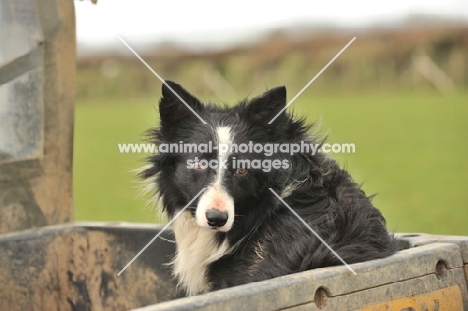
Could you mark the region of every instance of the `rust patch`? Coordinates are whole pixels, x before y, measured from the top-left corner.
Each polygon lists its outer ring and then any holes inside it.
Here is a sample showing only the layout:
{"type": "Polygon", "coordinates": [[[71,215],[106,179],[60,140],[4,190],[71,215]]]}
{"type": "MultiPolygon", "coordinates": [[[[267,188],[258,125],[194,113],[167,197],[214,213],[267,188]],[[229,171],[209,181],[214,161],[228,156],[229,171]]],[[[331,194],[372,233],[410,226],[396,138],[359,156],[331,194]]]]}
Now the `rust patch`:
{"type": "Polygon", "coordinates": [[[45,310],[49,311],[60,310],[71,311],[86,310],[101,311],[127,310],[154,304],[175,298],[174,286],[158,276],[158,270],[144,260],[134,263],[131,268],[118,278],[117,274],[122,261],[134,255],[132,250],[128,248],[127,242],[139,243],[140,236],[129,233],[126,237],[129,241],[122,241],[122,236],[99,230],[88,230],[81,228],[67,228],[36,236],[27,235],[21,238],[1,243],[0,247],[4,260],[0,262],[0,310],[17,311],[29,310],[40,311],[45,310]]]}

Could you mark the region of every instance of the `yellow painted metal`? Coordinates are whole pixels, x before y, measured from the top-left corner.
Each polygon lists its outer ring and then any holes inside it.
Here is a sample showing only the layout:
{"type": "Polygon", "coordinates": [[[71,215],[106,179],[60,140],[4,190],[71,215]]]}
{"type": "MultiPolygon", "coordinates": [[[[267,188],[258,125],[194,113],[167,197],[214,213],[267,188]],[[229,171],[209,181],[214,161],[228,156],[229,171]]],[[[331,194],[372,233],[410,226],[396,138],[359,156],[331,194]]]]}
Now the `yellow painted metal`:
{"type": "Polygon", "coordinates": [[[419,311],[417,310],[451,311],[463,311],[463,307],[462,294],[460,288],[457,286],[453,286],[419,295],[393,300],[367,307],[359,310],[362,311],[401,311],[412,310],[419,311]]]}

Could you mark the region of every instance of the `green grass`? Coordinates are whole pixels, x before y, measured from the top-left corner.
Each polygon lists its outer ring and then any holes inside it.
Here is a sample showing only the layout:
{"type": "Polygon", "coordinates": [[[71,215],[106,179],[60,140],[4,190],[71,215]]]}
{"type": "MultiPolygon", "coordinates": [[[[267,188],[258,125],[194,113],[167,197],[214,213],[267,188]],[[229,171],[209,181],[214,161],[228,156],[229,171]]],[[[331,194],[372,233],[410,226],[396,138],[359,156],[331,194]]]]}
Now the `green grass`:
{"type": "Polygon", "coordinates": [[[154,125],[157,120],[157,114],[155,108],[156,102],[146,99],[127,99],[123,100],[111,99],[94,99],[86,101],[78,101],[76,106],[75,119],[74,166],[74,207],[76,220],[122,221],[145,222],[152,222],[157,221],[156,214],[146,207],[147,198],[139,198],[138,185],[136,181],[134,170],[144,165],[145,154],[119,154],[118,143],[137,143],[142,142],[144,138],[143,134],[146,129],[154,125]]]}
{"type": "MultiPolygon", "coordinates": [[[[390,229],[400,232],[421,232],[468,235],[468,192],[465,188],[468,184],[468,162],[464,159],[468,152],[468,104],[467,93],[446,97],[432,93],[423,94],[395,95],[390,94],[380,95],[302,95],[294,104],[294,111],[301,115],[306,115],[312,121],[322,119],[322,132],[330,130],[329,143],[355,143],[357,153],[332,155],[351,172],[356,182],[362,183],[367,194],[378,193],[373,202],[384,214],[390,229]]],[[[107,99],[77,100],[76,112],[74,171],[75,220],[87,220],[157,222],[156,213],[146,206],[147,198],[137,198],[137,187],[134,174],[130,171],[143,165],[144,154],[119,154],[117,143],[137,143],[143,140],[142,133],[157,122],[156,99],[136,99],[107,99]]]]}

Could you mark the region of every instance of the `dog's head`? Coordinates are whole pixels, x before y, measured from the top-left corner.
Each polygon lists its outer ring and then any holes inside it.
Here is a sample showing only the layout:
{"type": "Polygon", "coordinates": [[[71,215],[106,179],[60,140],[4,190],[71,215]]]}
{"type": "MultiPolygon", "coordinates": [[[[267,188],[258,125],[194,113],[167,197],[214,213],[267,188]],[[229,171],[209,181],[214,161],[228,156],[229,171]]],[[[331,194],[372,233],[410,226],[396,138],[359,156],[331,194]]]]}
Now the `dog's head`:
{"type": "Polygon", "coordinates": [[[267,191],[270,187],[278,191],[282,191],[281,187],[290,173],[294,160],[291,156],[270,150],[274,142],[289,142],[307,138],[307,130],[302,121],[294,121],[284,110],[286,103],[286,87],[274,88],[253,99],[241,101],[238,105],[231,107],[223,107],[209,103],[205,105],[175,82],[166,81],[162,88],[162,97],[159,104],[160,128],[150,130],[151,141],[158,146],[159,152],[150,158],[150,165],[141,175],[145,178],[154,177],[165,211],[172,216],[187,205],[199,226],[225,232],[230,231],[235,222],[235,218],[253,214],[260,215],[267,212],[259,207],[269,203],[266,197],[271,199],[272,195],[267,191]],[[269,143],[268,151],[257,152],[269,143]],[[194,200],[202,189],[205,190],[194,200]]]}

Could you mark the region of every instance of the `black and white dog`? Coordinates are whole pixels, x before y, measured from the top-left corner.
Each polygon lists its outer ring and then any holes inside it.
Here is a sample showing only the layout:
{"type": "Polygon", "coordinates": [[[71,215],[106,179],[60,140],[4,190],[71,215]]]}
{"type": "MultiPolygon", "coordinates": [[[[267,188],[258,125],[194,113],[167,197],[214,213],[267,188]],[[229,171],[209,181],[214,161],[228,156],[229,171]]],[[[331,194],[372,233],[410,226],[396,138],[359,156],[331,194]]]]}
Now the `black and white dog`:
{"type": "Polygon", "coordinates": [[[150,140],[159,147],[159,152],[149,158],[149,164],[141,174],[142,178],[151,180],[162,199],[162,209],[172,218],[189,203],[201,190],[205,189],[173,223],[177,249],[173,264],[174,274],[188,295],[193,295],[246,283],[264,280],[305,270],[342,264],[340,260],[273,194],[272,189],[347,263],[352,263],[386,257],[397,251],[399,245],[386,228],[384,218],[345,170],[341,169],[333,159],[320,152],[290,152],[289,146],[316,146],[324,142],[310,133],[312,127],[284,112],[270,122],[286,105],[286,87],[276,87],[251,100],[245,100],[233,107],[219,106],[211,103],[203,104],[179,85],[166,80],[167,85],[163,85],[160,103],[160,128],[149,130],[150,140]]]}

